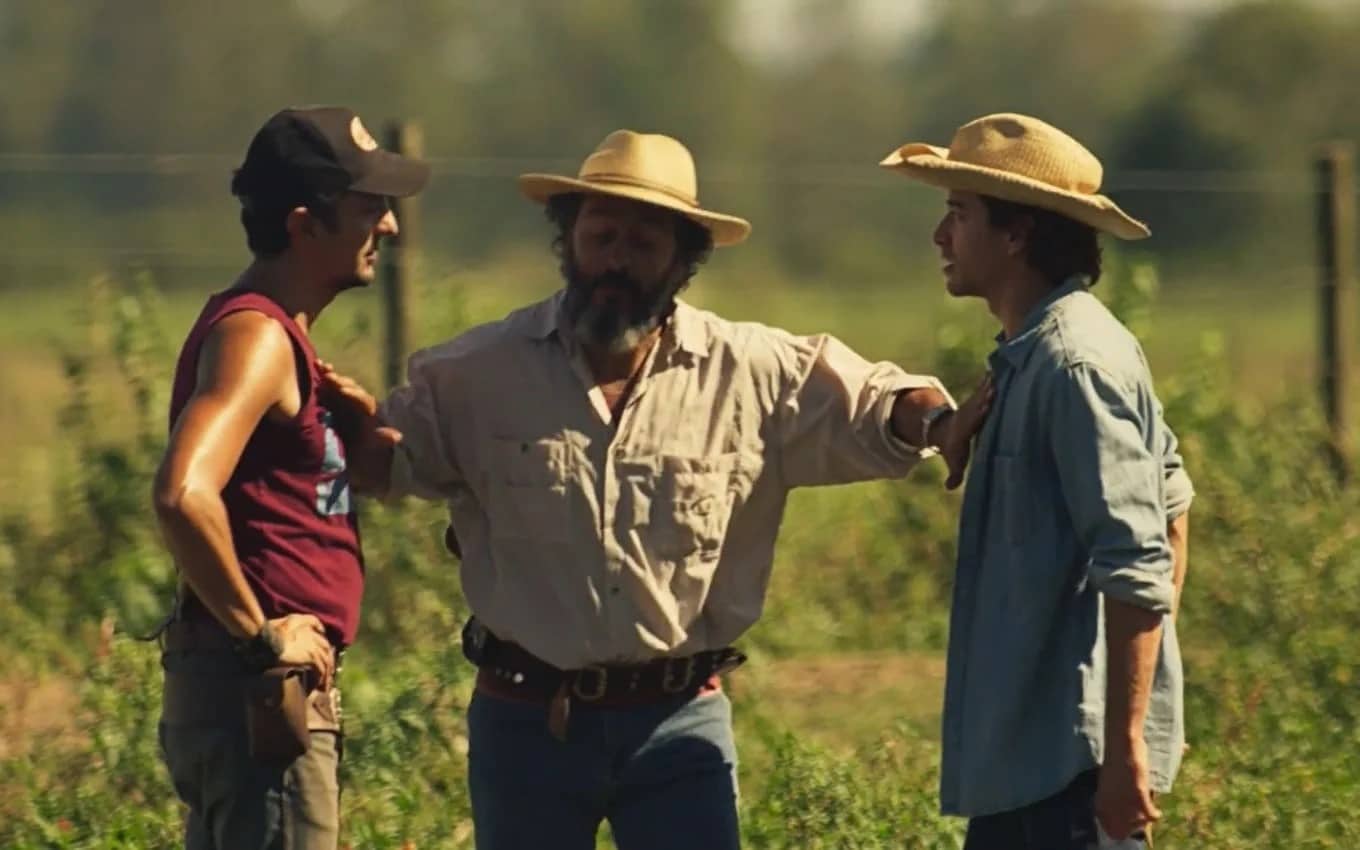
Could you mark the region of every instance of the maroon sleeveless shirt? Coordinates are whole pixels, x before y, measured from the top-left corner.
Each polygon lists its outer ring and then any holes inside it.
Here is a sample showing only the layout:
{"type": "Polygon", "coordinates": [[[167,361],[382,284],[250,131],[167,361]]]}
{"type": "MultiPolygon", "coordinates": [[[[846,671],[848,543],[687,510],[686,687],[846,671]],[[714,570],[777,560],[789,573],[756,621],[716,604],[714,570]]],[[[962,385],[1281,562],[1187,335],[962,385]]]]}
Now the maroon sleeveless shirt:
{"type": "Polygon", "coordinates": [[[331,425],[331,413],[315,399],[320,377],[316,354],[308,337],[281,307],[263,294],[245,290],[227,290],[211,297],[189,333],[177,363],[169,417],[172,428],[195,390],[199,353],[213,326],[227,315],[244,310],[257,311],[276,320],[286,330],[294,347],[302,404],[298,416],[284,424],[263,418],[252,434],[233,474],[222,493],[239,563],[267,618],[308,612],[320,618],[331,641],[340,646],[351,644],[357,631],[364,576],[357,517],[352,504],[343,445],[331,425]]]}

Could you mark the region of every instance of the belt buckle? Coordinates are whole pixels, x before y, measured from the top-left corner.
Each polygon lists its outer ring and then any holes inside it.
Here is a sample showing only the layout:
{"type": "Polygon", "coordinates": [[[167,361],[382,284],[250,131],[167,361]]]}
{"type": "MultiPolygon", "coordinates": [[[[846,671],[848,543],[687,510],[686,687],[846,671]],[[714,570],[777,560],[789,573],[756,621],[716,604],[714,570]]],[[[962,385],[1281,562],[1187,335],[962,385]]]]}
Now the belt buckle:
{"type": "Polygon", "coordinates": [[[573,680],[572,691],[581,701],[592,702],[602,699],[606,695],[608,680],[608,673],[605,667],[598,665],[586,665],[578,670],[573,680]],[[596,685],[587,690],[582,684],[585,673],[595,674],[596,685]]]}
{"type": "Polygon", "coordinates": [[[661,687],[663,691],[669,694],[678,694],[687,689],[691,683],[695,667],[695,657],[691,655],[682,659],[674,658],[667,658],[663,667],[661,687]],[[677,661],[683,661],[683,672],[677,677],[675,673],[677,661]]]}

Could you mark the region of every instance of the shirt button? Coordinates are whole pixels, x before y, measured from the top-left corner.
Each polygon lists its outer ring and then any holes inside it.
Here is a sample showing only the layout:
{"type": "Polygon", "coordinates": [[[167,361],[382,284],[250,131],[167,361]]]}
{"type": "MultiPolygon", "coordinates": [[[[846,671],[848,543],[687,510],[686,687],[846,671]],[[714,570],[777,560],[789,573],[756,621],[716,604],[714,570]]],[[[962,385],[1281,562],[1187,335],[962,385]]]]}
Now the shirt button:
{"type": "Polygon", "coordinates": [[[616,585],[610,588],[611,595],[618,595],[620,592],[620,587],[616,585]]]}

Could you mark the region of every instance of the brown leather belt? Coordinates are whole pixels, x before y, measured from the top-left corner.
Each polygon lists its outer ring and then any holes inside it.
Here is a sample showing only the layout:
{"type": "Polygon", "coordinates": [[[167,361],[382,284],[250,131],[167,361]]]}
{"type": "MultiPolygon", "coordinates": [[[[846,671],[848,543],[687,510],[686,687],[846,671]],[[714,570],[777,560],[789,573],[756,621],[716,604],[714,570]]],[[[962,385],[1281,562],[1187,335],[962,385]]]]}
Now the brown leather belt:
{"type": "Polygon", "coordinates": [[[661,658],[634,664],[612,664],[590,665],[575,670],[562,670],[535,656],[517,644],[492,637],[488,633],[479,665],[478,683],[497,695],[531,701],[548,701],[564,689],[578,702],[606,707],[622,707],[666,701],[693,695],[713,678],[734,669],[745,661],[745,655],[734,649],[707,651],[688,656],[661,658]]]}
{"type": "Polygon", "coordinates": [[[549,728],[554,736],[564,741],[572,702],[599,707],[624,708],[692,698],[708,686],[716,686],[717,677],[743,664],[746,655],[733,648],[701,652],[690,656],[654,659],[643,663],[590,665],[574,670],[561,670],[512,642],[499,639],[473,617],[463,629],[463,652],[478,667],[477,688],[489,695],[505,699],[546,704],[549,728]]]}

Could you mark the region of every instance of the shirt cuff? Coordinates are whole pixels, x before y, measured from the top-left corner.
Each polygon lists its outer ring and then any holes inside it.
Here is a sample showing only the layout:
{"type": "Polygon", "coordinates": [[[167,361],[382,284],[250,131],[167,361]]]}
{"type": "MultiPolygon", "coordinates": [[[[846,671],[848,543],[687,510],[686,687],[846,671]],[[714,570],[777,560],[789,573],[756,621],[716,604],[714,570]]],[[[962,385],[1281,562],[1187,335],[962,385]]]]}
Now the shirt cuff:
{"type": "Polygon", "coordinates": [[[897,398],[902,392],[922,388],[932,388],[941,392],[951,409],[957,409],[958,405],[945,386],[936,378],[932,376],[907,374],[893,381],[879,402],[876,414],[878,428],[892,456],[902,460],[922,460],[935,456],[940,452],[935,447],[919,447],[897,436],[891,425],[892,415],[897,398]]]}
{"type": "Polygon", "coordinates": [[[402,443],[397,443],[392,449],[392,460],[389,476],[388,487],[380,500],[384,501],[395,501],[413,492],[416,484],[414,470],[409,451],[402,443]]]}
{"type": "Polygon", "coordinates": [[[1169,565],[1163,572],[1139,567],[1125,567],[1113,568],[1091,565],[1089,573],[1093,587],[1107,597],[1160,614],[1170,614],[1173,606],[1174,588],[1171,577],[1172,571],[1169,565]]]}
{"type": "Polygon", "coordinates": [[[1166,507],[1166,516],[1168,522],[1178,518],[1189,510],[1193,501],[1195,493],[1191,480],[1184,469],[1177,469],[1166,478],[1164,498],[1166,507]]]}

